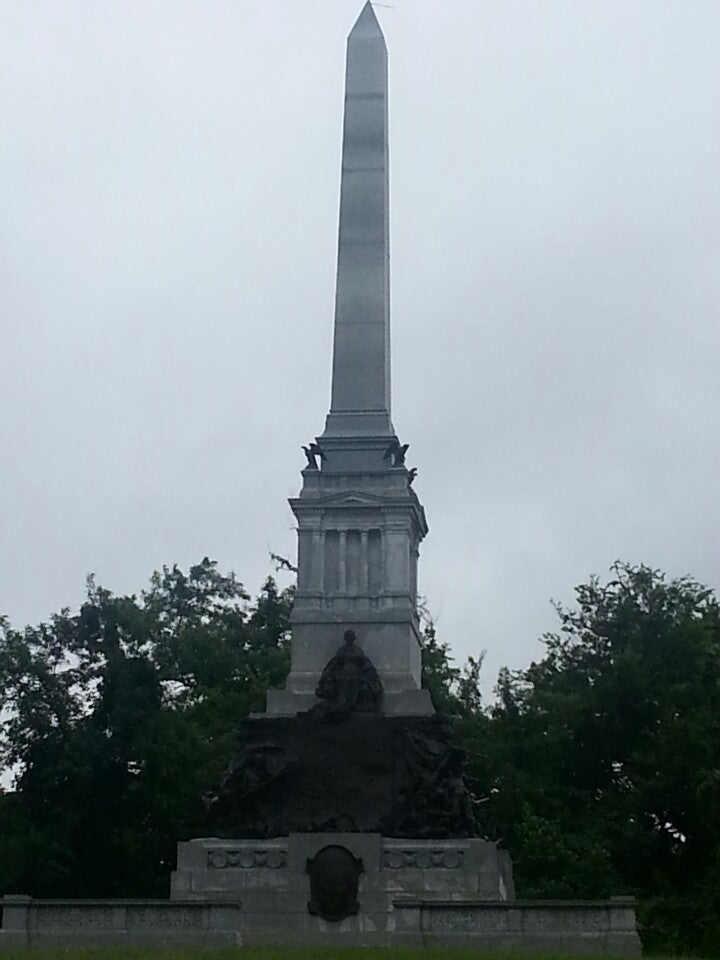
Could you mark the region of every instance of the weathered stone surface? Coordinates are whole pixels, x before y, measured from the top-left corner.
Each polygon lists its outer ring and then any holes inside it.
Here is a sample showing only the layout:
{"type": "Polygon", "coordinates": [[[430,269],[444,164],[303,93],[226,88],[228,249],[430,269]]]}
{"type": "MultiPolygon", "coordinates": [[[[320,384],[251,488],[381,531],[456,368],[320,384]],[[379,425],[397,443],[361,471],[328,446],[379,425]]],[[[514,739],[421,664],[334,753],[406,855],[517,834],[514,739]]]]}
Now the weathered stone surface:
{"type": "Polygon", "coordinates": [[[639,957],[642,951],[636,922],[634,901],[516,901],[500,903],[418,898],[397,898],[393,906],[399,914],[408,913],[398,924],[403,929],[421,934],[423,944],[438,947],[471,947],[482,952],[509,951],[525,954],[557,952],[568,955],[584,954],[598,956],[639,957]]]}
{"type": "Polygon", "coordinates": [[[4,897],[0,950],[28,947],[81,948],[96,946],[226,947],[277,945],[309,946],[338,945],[455,947],[487,954],[500,951],[529,956],[551,953],[626,958],[642,955],[633,902],[507,902],[450,901],[418,896],[389,896],[378,893],[378,871],[362,874],[358,894],[359,908],[356,914],[334,923],[308,913],[309,879],[305,873],[297,887],[288,886],[276,897],[264,890],[248,891],[249,903],[217,898],[189,901],[36,901],[26,897],[20,910],[19,898],[4,897]]]}
{"type": "Polygon", "coordinates": [[[2,900],[2,926],[0,930],[0,950],[31,945],[57,948],[103,946],[205,946],[224,947],[237,946],[241,941],[241,904],[236,898],[229,902],[218,900],[203,902],[196,900],[33,900],[28,897],[5,896],[2,900]]]}
{"type": "MultiPolygon", "coordinates": [[[[425,841],[382,837],[376,833],[299,833],[269,841],[198,839],[178,844],[178,867],[172,878],[172,896],[186,900],[237,897],[249,913],[281,911],[304,912],[310,893],[307,865],[326,846],[341,846],[362,863],[358,895],[361,912],[390,915],[395,897],[402,895],[440,898],[443,902],[468,899],[498,901],[512,895],[512,875],[495,843],[475,838],[425,841]],[[259,859],[266,864],[271,855],[277,867],[248,868],[244,865],[259,859]]],[[[387,915],[384,924],[392,922],[387,915]]]]}
{"type": "Polygon", "coordinates": [[[248,841],[239,843],[251,852],[268,844],[285,851],[287,867],[276,871],[251,871],[241,868],[214,871],[202,868],[212,850],[236,848],[239,842],[207,839],[180,845],[178,868],[184,879],[177,889],[183,897],[220,898],[236,895],[242,902],[243,944],[275,943],[368,945],[457,947],[479,952],[507,951],[525,955],[551,952],[632,958],[641,954],[633,900],[621,899],[597,902],[515,901],[508,858],[493,843],[478,839],[430,841],[383,838],[376,834],[342,833],[336,834],[300,834],[259,844],[248,841]],[[307,861],[329,844],[343,847],[363,864],[357,893],[358,913],[337,922],[326,922],[308,915],[309,879],[305,871],[307,861]]]}

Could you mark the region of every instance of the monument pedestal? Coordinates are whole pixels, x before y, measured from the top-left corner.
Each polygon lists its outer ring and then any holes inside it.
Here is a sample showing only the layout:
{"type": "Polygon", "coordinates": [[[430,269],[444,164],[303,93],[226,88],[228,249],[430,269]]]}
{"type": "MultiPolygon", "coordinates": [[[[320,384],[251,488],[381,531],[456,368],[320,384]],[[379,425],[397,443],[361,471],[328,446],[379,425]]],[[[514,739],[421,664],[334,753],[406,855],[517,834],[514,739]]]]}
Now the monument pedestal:
{"type": "Polygon", "coordinates": [[[510,952],[523,955],[550,953],[630,958],[641,954],[633,900],[620,898],[607,901],[516,901],[514,897],[509,856],[494,844],[480,839],[433,841],[393,839],[370,833],[299,834],[263,841],[204,838],[178,844],[178,868],[172,877],[172,903],[238,904],[237,943],[246,946],[288,945],[404,946],[466,949],[479,953],[510,952]],[[342,851],[357,868],[346,887],[336,882],[337,897],[331,888],[328,909],[338,909],[338,919],[328,920],[316,911],[322,908],[322,891],[313,890],[313,866],[329,851],[342,851]]]}
{"type": "Polygon", "coordinates": [[[475,900],[504,901],[514,896],[511,862],[508,854],[489,841],[479,839],[423,841],[387,838],[375,833],[293,833],[287,837],[265,840],[201,838],[178,844],[177,868],[171,878],[171,899],[228,901],[236,897],[242,902],[244,913],[292,912],[307,914],[311,891],[307,865],[322,849],[332,846],[343,847],[362,862],[357,899],[360,914],[390,913],[394,897],[416,896],[441,902],[475,900]]]}
{"type": "Polygon", "coordinates": [[[266,943],[275,939],[292,941],[336,931],[342,939],[350,935],[353,943],[366,932],[393,934],[399,933],[394,901],[399,897],[411,897],[439,902],[504,901],[513,896],[511,864],[508,855],[491,842],[473,838],[462,840],[408,840],[383,837],[376,833],[294,833],[274,840],[196,839],[178,845],[178,867],[171,879],[171,899],[227,902],[236,898],[242,905],[244,943],[266,943]],[[311,912],[312,882],[308,867],[321,852],[330,848],[346,850],[358,863],[357,893],[350,896],[349,914],[333,922],[311,912]]]}

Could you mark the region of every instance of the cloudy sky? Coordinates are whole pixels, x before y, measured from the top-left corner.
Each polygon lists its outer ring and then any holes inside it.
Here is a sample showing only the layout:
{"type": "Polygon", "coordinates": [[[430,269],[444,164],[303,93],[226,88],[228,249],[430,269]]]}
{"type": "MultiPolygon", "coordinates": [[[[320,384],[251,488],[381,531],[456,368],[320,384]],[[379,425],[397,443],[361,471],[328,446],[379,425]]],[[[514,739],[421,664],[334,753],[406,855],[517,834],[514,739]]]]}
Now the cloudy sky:
{"type": "MultiPolygon", "coordinates": [[[[549,599],[570,601],[574,586],[620,557],[720,586],[720,4],[712,0],[394,0],[392,9],[377,7],[390,50],[394,422],[414,464],[431,529],[421,554],[421,586],[441,632],[460,658],[486,648],[489,693],[499,666],[521,667],[543,652],[538,637],[556,623],[549,599]]],[[[207,554],[255,590],[270,571],[269,550],[294,556],[295,536],[287,499],[299,491],[303,443],[322,431],[329,399],[345,40],[362,0],[62,0],[4,0],[0,12],[0,608],[18,626],[81,602],[88,571],[114,592],[138,591],[161,564],[191,564],[207,554]]]]}

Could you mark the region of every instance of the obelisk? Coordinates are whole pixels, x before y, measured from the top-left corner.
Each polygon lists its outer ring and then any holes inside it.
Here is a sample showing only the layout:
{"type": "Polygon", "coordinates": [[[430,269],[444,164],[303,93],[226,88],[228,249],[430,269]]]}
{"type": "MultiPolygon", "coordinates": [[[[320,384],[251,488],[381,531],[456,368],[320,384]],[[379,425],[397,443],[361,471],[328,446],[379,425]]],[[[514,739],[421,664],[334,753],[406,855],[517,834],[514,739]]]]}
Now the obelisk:
{"type": "MultiPolygon", "coordinates": [[[[510,864],[493,842],[478,839],[471,794],[463,780],[462,755],[447,719],[435,713],[428,691],[421,687],[421,652],[417,611],[417,565],[419,544],[427,532],[425,514],[413,486],[416,472],[405,465],[407,445],[399,442],[390,420],[387,63],[385,44],[372,8],[367,2],[349,37],[348,50],[331,406],[324,434],[304,447],[307,459],[300,496],[289,501],[298,525],[298,579],[292,615],[291,668],[285,689],[268,691],[265,712],[240,721],[237,748],[208,806],[208,836],[179,845],[172,894],[178,899],[231,897],[242,902],[243,943],[421,945],[431,921],[421,917],[425,897],[433,908],[454,900],[479,942],[488,929],[474,902],[504,900],[512,886],[510,864]],[[410,921],[400,911],[400,898],[408,902],[410,921]]],[[[457,918],[441,918],[452,943],[457,918]]]]}
{"type": "Polygon", "coordinates": [[[406,447],[399,442],[391,422],[389,270],[388,69],[385,41],[371,4],[367,2],[348,38],[331,400],[324,433],[305,449],[308,460],[299,497],[289,501],[298,523],[298,584],[292,616],[292,664],[286,690],[268,693],[267,713],[291,715],[313,706],[320,673],[341,644],[345,630],[352,630],[382,679],[384,712],[397,715],[421,715],[433,712],[428,692],[421,689],[421,659],[417,605],[417,566],[419,545],[428,530],[424,511],[412,486],[415,474],[405,466],[406,447]]]}
{"type": "Polygon", "coordinates": [[[331,406],[326,425],[325,437],[355,435],[392,435],[390,357],[388,85],[387,51],[384,38],[372,6],[368,1],[348,38],[342,162],[331,406]]]}

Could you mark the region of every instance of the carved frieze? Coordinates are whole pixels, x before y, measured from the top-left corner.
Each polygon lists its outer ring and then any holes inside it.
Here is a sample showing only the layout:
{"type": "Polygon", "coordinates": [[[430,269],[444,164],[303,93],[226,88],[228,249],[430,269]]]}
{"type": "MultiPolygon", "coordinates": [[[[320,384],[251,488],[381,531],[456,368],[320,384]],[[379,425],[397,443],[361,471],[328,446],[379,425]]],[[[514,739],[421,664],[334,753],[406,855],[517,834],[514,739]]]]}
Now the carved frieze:
{"type": "Polygon", "coordinates": [[[383,856],[383,868],[391,870],[400,869],[438,869],[453,870],[462,868],[464,861],[464,851],[459,850],[417,848],[419,849],[408,849],[386,850],[383,856]]]}
{"type": "Polygon", "coordinates": [[[251,848],[231,849],[221,848],[209,850],[207,854],[207,866],[211,869],[282,869],[287,867],[287,851],[274,848],[251,848]]]}

